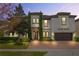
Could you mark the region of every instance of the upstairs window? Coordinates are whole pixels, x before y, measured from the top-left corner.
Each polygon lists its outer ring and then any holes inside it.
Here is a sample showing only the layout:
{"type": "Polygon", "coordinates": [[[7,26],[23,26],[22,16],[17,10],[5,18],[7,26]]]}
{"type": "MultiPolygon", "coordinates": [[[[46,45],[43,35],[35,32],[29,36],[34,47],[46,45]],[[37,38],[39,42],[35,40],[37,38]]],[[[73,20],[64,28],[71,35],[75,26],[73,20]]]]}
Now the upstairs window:
{"type": "Polygon", "coordinates": [[[36,19],[36,23],[39,23],[39,19],[36,19]]]}
{"type": "Polygon", "coordinates": [[[34,24],[36,21],[35,19],[32,20],[34,24]]]}
{"type": "Polygon", "coordinates": [[[32,19],[33,23],[39,23],[39,19],[33,19],[33,21],[32,19]]]}
{"type": "Polygon", "coordinates": [[[46,20],[44,20],[44,26],[48,26],[48,21],[46,20]]]}
{"type": "Polygon", "coordinates": [[[64,17],[63,16],[61,21],[62,25],[66,25],[66,18],[64,17]]]}

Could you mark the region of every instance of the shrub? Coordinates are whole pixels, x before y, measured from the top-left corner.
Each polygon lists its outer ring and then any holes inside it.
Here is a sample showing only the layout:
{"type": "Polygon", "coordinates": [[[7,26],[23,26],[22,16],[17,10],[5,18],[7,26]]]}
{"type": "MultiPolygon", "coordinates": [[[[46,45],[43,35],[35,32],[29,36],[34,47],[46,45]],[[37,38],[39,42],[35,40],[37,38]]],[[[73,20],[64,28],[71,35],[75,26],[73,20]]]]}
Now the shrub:
{"type": "Polygon", "coordinates": [[[74,37],[75,41],[79,42],[79,36],[75,36],[77,37],[74,37]]]}
{"type": "Polygon", "coordinates": [[[23,37],[22,40],[22,42],[29,42],[29,39],[27,37],[23,37]]]}
{"type": "Polygon", "coordinates": [[[0,43],[7,43],[16,42],[17,38],[18,37],[0,37],[0,43]]]}

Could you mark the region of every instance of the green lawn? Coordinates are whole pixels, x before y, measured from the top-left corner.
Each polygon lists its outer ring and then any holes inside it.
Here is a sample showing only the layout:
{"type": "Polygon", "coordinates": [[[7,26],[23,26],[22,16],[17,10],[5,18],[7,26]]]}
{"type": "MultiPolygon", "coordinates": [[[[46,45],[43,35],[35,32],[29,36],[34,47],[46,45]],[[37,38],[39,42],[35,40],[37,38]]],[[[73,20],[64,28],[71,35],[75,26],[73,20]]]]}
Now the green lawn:
{"type": "Polygon", "coordinates": [[[44,51],[0,51],[0,56],[42,56],[46,54],[48,52],[44,51]]]}
{"type": "Polygon", "coordinates": [[[22,45],[16,45],[12,43],[0,44],[0,49],[23,49],[27,48],[29,43],[27,42],[26,42],[22,45]]]}

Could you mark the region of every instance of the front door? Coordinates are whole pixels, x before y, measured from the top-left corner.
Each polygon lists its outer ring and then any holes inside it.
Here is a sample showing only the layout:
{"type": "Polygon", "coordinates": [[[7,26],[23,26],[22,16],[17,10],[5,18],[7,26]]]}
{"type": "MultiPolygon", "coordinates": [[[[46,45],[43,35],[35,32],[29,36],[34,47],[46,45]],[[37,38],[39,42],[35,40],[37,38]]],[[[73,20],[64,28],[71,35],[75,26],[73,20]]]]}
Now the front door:
{"type": "Polygon", "coordinates": [[[32,39],[34,40],[38,40],[39,38],[39,32],[37,31],[33,31],[32,34],[32,39]]]}

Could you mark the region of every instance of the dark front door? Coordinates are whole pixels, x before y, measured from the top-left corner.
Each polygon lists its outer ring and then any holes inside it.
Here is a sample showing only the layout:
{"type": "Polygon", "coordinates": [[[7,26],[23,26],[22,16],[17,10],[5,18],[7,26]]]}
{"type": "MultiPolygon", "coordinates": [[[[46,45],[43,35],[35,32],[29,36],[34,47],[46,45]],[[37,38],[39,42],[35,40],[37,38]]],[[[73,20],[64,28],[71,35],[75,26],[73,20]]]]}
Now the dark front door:
{"type": "Polygon", "coordinates": [[[55,33],[55,40],[60,41],[68,41],[72,40],[72,33],[55,33]]]}
{"type": "Polygon", "coordinates": [[[38,31],[35,31],[33,37],[34,35],[34,40],[38,40],[39,39],[39,35],[38,31]]]}

